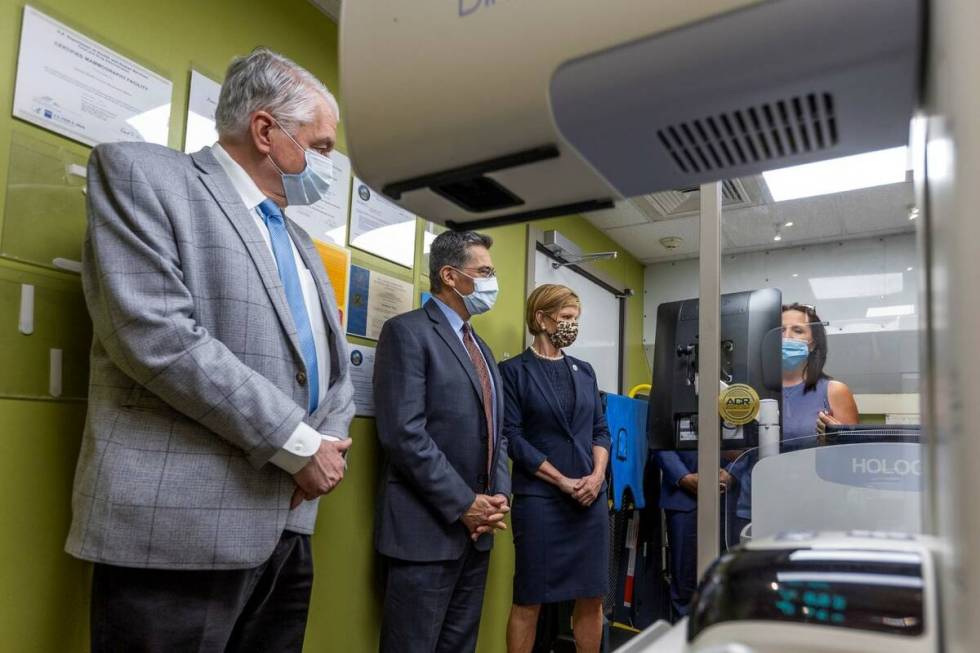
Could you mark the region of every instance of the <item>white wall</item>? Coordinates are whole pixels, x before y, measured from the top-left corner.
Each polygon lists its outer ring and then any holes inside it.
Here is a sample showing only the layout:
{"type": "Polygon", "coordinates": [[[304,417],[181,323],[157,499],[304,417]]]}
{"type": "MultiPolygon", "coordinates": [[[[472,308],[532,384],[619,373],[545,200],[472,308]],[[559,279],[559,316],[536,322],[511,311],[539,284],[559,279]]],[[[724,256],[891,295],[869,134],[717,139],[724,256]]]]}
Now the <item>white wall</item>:
{"type": "Polygon", "coordinates": [[[620,338],[620,301],[615,295],[576,272],[566,267],[554,269],[550,258],[541,252],[536,251],[534,272],[535,287],[549,282],[569,286],[581,298],[583,310],[579,322],[579,333],[575,343],[565,351],[590,363],[595,370],[599,389],[611,393],[619,393],[620,381],[619,363],[621,359],[620,338]]]}
{"type": "MultiPolygon", "coordinates": [[[[881,394],[916,393],[918,389],[918,351],[917,347],[919,274],[914,233],[751,253],[723,257],[721,284],[723,293],[773,287],[782,290],[784,303],[797,302],[814,305],[822,320],[828,322],[829,350],[827,372],[849,384],[856,394],[881,394]],[[912,311],[906,315],[893,315],[904,311],[912,311]]],[[[646,267],[644,291],[644,345],[650,356],[655,337],[657,307],[660,303],[696,297],[698,293],[698,259],[688,260],[650,265],[646,267]]]]}

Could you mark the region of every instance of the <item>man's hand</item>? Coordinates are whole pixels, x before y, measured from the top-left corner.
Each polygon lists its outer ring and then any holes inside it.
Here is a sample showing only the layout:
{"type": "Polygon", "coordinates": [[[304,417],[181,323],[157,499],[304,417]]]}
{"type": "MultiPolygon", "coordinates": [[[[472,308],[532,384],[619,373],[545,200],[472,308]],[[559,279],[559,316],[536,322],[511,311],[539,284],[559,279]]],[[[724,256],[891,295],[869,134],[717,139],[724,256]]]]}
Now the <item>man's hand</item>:
{"type": "Polygon", "coordinates": [[[579,480],[573,493],[572,498],[579,502],[582,506],[587,507],[592,505],[598,497],[604,480],[604,475],[598,475],[593,473],[579,480]]]}
{"type": "Polygon", "coordinates": [[[678,482],[678,486],[691,495],[697,495],[698,487],[698,473],[690,473],[682,477],[678,482]]]}
{"type": "Polygon", "coordinates": [[[353,445],[350,438],[338,441],[322,440],[318,450],[304,467],[293,476],[296,486],[290,505],[290,509],[294,509],[305,500],[311,500],[330,492],[343,480],[345,469],[345,461],[343,454],[353,445]]]}
{"type": "Polygon", "coordinates": [[[723,494],[731,488],[734,480],[730,473],[723,469],[719,469],[719,478],[720,490],[723,494]]]}
{"type": "Polygon", "coordinates": [[[507,528],[503,520],[506,513],[510,511],[507,497],[499,494],[492,496],[478,494],[470,507],[460,519],[470,533],[471,540],[476,541],[482,534],[496,530],[503,530],[507,528]]]}

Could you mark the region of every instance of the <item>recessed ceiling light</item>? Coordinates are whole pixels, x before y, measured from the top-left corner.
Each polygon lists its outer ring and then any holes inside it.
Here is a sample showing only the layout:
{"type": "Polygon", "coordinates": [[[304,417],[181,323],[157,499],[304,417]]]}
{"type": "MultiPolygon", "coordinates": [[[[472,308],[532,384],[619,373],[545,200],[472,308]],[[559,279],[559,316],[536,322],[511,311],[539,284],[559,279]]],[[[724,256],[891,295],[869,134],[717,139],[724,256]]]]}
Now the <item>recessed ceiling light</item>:
{"type": "Polygon", "coordinates": [[[809,282],[813,294],[816,300],[868,297],[877,296],[882,299],[887,295],[892,295],[902,293],[904,286],[904,276],[900,272],[878,273],[810,278],[809,282]]]}
{"type": "Polygon", "coordinates": [[[782,236],[780,234],[776,234],[773,238],[774,241],[778,241],[777,242],[782,240],[782,236]]]}
{"type": "Polygon", "coordinates": [[[794,226],[794,222],[792,221],[788,221],[782,226],[787,227],[792,227],[794,226]]]}
{"type": "Polygon", "coordinates": [[[916,314],[914,305],[897,305],[893,306],[872,307],[867,309],[866,318],[885,317],[898,317],[912,315],[916,314]]]}
{"type": "Polygon", "coordinates": [[[906,271],[910,271],[909,272],[913,271],[913,267],[911,266],[910,266],[906,268],[906,271]]]}
{"type": "Polygon", "coordinates": [[[794,278],[796,278],[800,275],[797,273],[793,273],[792,276],[794,278]]]}
{"type": "Polygon", "coordinates": [[[905,182],[908,156],[905,146],[763,172],[763,176],[773,198],[777,202],[901,182],[905,182]]]}

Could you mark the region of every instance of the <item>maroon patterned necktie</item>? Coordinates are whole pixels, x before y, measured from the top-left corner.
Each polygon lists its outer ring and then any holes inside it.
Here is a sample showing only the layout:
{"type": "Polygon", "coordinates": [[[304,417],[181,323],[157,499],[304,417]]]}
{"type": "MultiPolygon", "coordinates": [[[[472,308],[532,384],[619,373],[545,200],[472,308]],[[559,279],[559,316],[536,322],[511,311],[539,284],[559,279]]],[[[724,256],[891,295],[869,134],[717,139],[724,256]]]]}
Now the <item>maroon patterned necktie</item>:
{"type": "Polygon", "coordinates": [[[479,379],[482,391],[484,409],[487,426],[488,437],[487,442],[487,487],[489,488],[493,455],[494,436],[493,421],[492,386],[488,367],[472,334],[472,329],[468,323],[464,323],[462,327],[464,345],[479,379]]]}

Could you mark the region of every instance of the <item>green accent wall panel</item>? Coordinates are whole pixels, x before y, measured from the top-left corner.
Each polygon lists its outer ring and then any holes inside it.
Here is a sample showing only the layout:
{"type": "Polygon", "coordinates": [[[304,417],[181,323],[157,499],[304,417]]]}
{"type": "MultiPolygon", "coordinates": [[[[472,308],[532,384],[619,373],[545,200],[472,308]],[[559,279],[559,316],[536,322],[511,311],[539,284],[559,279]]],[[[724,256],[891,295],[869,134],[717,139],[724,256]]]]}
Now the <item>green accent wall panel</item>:
{"type": "Polygon", "coordinates": [[[0,601],[0,649],[7,653],[65,653],[87,651],[90,565],[78,561],[64,553],[63,547],[68,530],[70,511],[70,492],[86,409],[82,403],[56,403],[0,399],[0,496],[4,497],[0,505],[0,601]]]}
{"type": "Polygon", "coordinates": [[[67,282],[36,274],[0,267],[0,380],[0,397],[55,399],[49,393],[50,349],[62,349],[62,399],[84,399],[87,393],[89,351],[91,340],[91,326],[78,280],[67,282]],[[34,331],[29,335],[22,334],[18,328],[21,299],[24,284],[34,285],[34,331]]]}
{"type": "Polygon", "coordinates": [[[3,256],[48,267],[55,267],[54,260],[60,258],[80,262],[86,222],[85,213],[84,177],[78,174],[84,171],[88,157],[70,148],[21,133],[14,133],[11,141],[2,237],[0,247],[3,256]]]}

